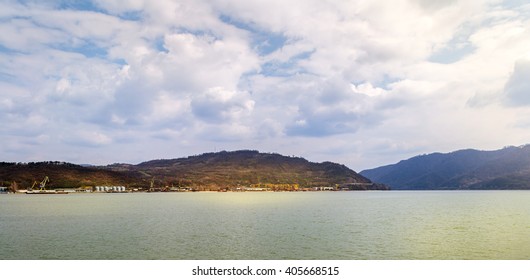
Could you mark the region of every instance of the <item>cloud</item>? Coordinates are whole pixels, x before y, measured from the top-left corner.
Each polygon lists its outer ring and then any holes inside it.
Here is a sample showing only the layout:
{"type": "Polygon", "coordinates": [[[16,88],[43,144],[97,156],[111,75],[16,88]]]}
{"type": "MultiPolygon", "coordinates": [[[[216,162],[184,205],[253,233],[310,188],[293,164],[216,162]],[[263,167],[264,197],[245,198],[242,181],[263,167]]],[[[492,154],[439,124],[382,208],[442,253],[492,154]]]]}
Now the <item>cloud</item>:
{"type": "Polygon", "coordinates": [[[279,1],[196,0],[59,1],[5,1],[0,4],[0,130],[4,140],[0,155],[15,161],[58,158],[98,163],[147,160],[156,157],[174,157],[220,149],[252,148],[305,156],[313,160],[339,161],[355,168],[398,160],[417,152],[445,151],[469,147],[486,149],[530,142],[530,133],[521,128],[522,119],[530,115],[528,88],[530,33],[530,6],[512,1],[373,1],[279,1]]]}
{"type": "Polygon", "coordinates": [[[445,8],[457,2],[456,0],[437,1],[421,0],[417,0],[413,2],[415,2],[419,4],[420,6],[428,11],[434,11],[445,8]]]}
{"type": "Polygon", "coordinates": [[[240,93],[226,90],[220,87],[216,87],[208,90],[204,93],[194,98],[191,103],[191,106],[193,114],[203,121],[210,123],[222,123],[228,120],[232,122],[237,122],[249,117],[252,112],[255,103],[244,94],[246,93],[240,93]]]}
{"type": "Polygon", "coordinates": [[[357,86],[337,77],[325,79],[316,80],[310,77],[306,77],[303,79],[310,79],[311,83],[305,83],[297,84],[296,87],[288,90],[296,93],[296,99],[292,101],[292,106],[297,109],[291,113],[291,122],[286,125],[285,130],[285,134],[293,136],[326,137],[331,135],[340,134],[353,134],[360,128],[364,126],[376,126],[382,116],[374,108],[384,97],[386,91],[380,88],[375,88],[368,83],[357,86]]]}
{"type": "Polygon", "coordinates": [[[516,62],[513,72],[510,77],[505,87],[504,92],[506,96],[507,102],[509,105],[518,106],[525,106],[530,105],[530,79],[529,81],[530,73],[530,60],[520,60],[516,62]]]}
{"type": "Polygon", "coordinates": [[[108,136],[102,132],[92,131],[81,130],[75,132],[71,134],[66,134],[62,135],[63,139],[61,140],[66,143],[78,146],[94,147],[98,147],[110,144],[113,140],[108,136]]]}
{"type": "Polygon", "coordinates": [[[298,136],[320,137],[338,134],[349,133],[354,133],[358,128],[359,124],[358,120],[359,116],[352,112],[335,112],[327,110],[316,112],[301,111],[301,118],[297,120],[292,124],[286,127],[286,131],[287,135],[298,136]]]}

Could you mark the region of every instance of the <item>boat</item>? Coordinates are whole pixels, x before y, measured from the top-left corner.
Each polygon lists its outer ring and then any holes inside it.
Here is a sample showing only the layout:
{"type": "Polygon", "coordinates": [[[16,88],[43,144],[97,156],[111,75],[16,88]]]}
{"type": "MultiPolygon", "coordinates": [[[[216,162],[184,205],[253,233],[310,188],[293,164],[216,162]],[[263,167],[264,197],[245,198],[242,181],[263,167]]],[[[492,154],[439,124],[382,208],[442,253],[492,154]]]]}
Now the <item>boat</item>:
{"type": "Polygon", "coordinates": [[[31,191],[27,191],[26,194],[67,194],[69,193],[65,191],[51,190],[29,190],[31,191]]]}

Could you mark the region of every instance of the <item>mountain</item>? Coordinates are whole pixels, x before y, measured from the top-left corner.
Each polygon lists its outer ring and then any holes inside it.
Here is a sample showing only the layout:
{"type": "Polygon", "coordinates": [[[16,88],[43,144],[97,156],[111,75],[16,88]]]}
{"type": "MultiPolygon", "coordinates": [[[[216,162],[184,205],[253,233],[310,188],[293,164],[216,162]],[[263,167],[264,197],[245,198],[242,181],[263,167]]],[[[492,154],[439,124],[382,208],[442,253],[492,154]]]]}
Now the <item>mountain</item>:
{"type": "Polygon", "coordinates": [[[343,165],[330,162],[314,163],[298,157],[289,157],[272,153],[262,153],[250,150],[241,151],[210,153],[178,159],[160,160],[155,160],[141,163],[137,165],[116,165],[107,167],[115,171],[126,170],[140,172],[148,176],[154,177],[155,182],[164,185],[174,185],[204,189],[216,190],[222,188],[232,188],[254,186],[262,186],[277,190],[290,190],[296,185],[301,188],[339,186],[360,190],[375,189],[386,189],[385,186],[374,184],[369,180],[343,165]]]}
{"type": "Polygon", "coordinates": [[[117,172],[103,168],[87,167],[64,162],[50,161],[46,162],[14,163],[0,162],[0,182],[2,186],[10,186],[15,182],[19,189],[26,189],[31,187],[34,182],[39,182],[43,180],[46,175],[51,179],[47,186],[51,188],[66,188],[101,185],[110,185],[133,184],[141,180],[141,174],[134,172],[117,172]]]}
{"type": "Polygon", "coordinates": [[[530,145],[516,147],[506,147],[502,149],[493,151],[482,151],[470,149],[457,151],[449,153],[436,153],[414,157],[395,164],[362,171],[360,174],[375,182],[386,184],[395,190],[411,190],[446,189],[450,190],[461,189],[530,189],[530,145]]]}
{"type": "Polygon", "coordinates": [[[34,181],[40,181],[46,176],[50,177],[49,188],[59,188],[104,185],[124,185],[130,188],[138,188],[149,189],[152,183],[154,189],[167,189],[167,187],[182,187],[197,190],[209,190],[232,189],[247,187],[263,187],[275,190],[291,190],[297,188],[330,187],[338,187],[356,190],[384,190],[388,188],[380,184],[374,184],[368,179],[343,165],[330,162],[314,163],[298,157],[290,157],[269,153],[261,153],[257,151],[244,150],[242,151],[209,153],[185,158],[154,160],[141,163],[136,165],[128,164],[114,164],[106,166],[83,166],[60,162],[20,163],[0,163],[0,181],[4,187],[16,182],[20,190],[30,187],[34,181]]]}

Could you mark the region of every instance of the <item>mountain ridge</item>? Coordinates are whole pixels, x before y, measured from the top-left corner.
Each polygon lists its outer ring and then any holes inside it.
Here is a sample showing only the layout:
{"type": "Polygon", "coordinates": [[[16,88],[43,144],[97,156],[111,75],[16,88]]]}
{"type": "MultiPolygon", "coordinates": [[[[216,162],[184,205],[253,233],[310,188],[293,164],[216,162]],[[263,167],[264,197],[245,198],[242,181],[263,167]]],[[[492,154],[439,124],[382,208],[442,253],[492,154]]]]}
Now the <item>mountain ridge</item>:
{"type": "Polygon", "coordinates": [[[228,190],[245,187],[265,187],[272,190],[294,190],[300,188],[315,188],[322,187],[345,188],[353,190],[387,190],[386,186],[374,183],[344,165],[330,162],[315,163],[299,157],[289,157],[274,153],[262,153],[252,150],[239,150],[239,151],[208,153],[188,157],[169,159],[158,159],[147,161],[137,164],[117,163],[104,166],[84,166],[59,162],[21,163],[0,163],[0,180],[3,186],[16,182],[19,188],[29,188],[33,182],[42,180],[43,176],[50,176],[50,188],[81,187],[103,185],[124,185],[129,188],[150,189],[168,189],[168,187],[183,187],[195,190],[228,190]]]}
{"type": "Polygon", "coordinates": [[[517,146],[509,146],[498,150],[484,151],[472,149],[465,149],[447,153],[435,153],[420,155],[398,162],[398,163],[361,171],[360,174],[374,181],[388,185],[394,190],[405,189],[410,190],[445,189],[449,190],[468,189],[530,189],[530,145],[517,146]]]}

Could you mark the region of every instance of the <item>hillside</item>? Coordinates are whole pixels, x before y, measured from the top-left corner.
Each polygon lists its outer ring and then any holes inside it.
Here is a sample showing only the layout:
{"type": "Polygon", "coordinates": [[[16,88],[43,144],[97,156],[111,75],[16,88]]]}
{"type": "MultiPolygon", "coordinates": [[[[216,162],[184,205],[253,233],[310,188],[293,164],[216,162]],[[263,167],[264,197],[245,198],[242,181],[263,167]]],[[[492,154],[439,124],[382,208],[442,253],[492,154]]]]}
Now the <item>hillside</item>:
{"type": "Polygon", "coordinates": [[[396,190],[403,189],[419,190],[434,189],[530,189],[530,145],[518,147],[507,147],[503,149],[494,151],[462,150],[444,154],[436,153],[418,156],[390,165],[363,171],[359,173],[373,181],[385,184],[396,190]]]}
{"type": "Polygon", "coordinates": [[[385,186],[375,185],[369,180],[343,165],[329,162],[319,163],[314,163],[298,157],[288,157],[277,154],[261,153],[254,151],[246,150],[242,151],[210,153],[184,158],[164,160],[155,160],[133,165],[119,165],[109,166],[110,170],[125,170],[141,172],[147,176],[153,176],[156,184],[216,190],[222,188],[230,188],[258,186],[279,190],[283,189],[290,190],[296,185],[301,188],[314,187],[342,186],[360,190],[371,189],[386,189],[385,186]]]}
{"type": "Polygon", "coordinates": [[[51,181],[47,184],[48,188],[75,188],[85,186],[106,185],[135,184],[141,176],[135,172],[117,172],[109,170],[91,167],[85,167],[69,163],[61,162],[41,162],[19,163],[12,163],[0,162],[0,184],[3,186],[10,186],[14,181],[20,190],[30,188],[35,181],[40,182],[47,175],[51,181]]]}
{"type": "Polygon", "coordinates": [[[359,190],[388,189],[384,186],[376,184],[343,165],[329,162],[319,163],[314,163],[298,157],[288,157],[277,154],[262,153],[247,150],[243,151],[211,153],[177,159],[154,160],[141,163],[137,165],[127,164],[116,164],[105,166],[83,166],[60,162],[20,163],[0,163],[0,181],[4,187],[16,182],[20,190],[31,186],[34,181],[40,181],[47,175],[50,179],[49,188],[59,188],[104,185],[124,185],[131,188],[149,189],[153,182],[153,188],[158,190],[170,187],[177,188],[187,188],[195,190],[209,190],[232,189],[247,187],[260,187],[275,190],[293,190],[299,188],[330,187],[338,187],[359,190]]]}

